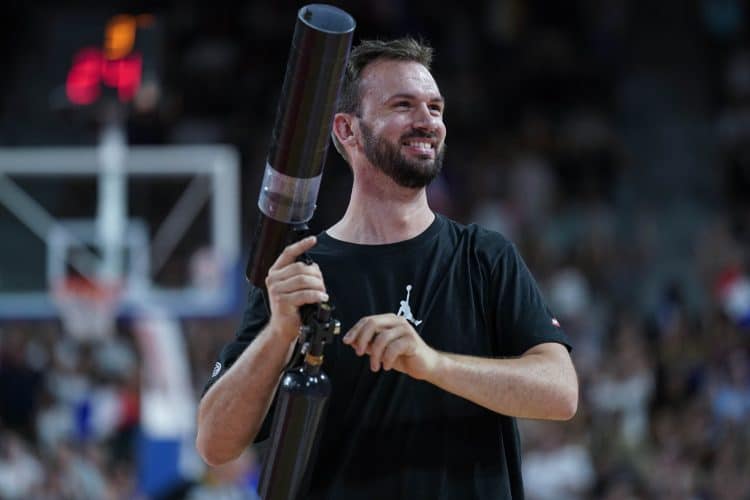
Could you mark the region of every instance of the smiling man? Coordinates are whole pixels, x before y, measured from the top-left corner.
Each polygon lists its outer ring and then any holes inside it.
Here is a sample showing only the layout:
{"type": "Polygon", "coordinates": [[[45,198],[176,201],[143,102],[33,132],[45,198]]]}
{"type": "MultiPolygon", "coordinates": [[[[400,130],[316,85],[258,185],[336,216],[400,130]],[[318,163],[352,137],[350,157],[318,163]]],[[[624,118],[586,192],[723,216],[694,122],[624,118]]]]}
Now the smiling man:
{"type": "MultiPolygon", "coordinates": [[[[384,60],[372,61],[363,73],[360,88],[364,89],[360,107],[349,110],[360,118],[365,114],[370,115],[372,119],[359,121],[365,159],[373,166],[383,172],[401,187],[414,188],[424,187],[437,176],[441,169],[445,151],[444,141],[446,130],[442,120],[444,101],[426,67],[417,61],[384,60]],[[388,90],[402,88],[408,92],[391,94],[388,90]],[[413,120],[414,111],[427,114],[413,120]]],[[[334,140],[339,151],[344,147],[334,134],[334,140]]]]}
{"type": "Polygon", "coordinates": [[[499,234],[472,225],[463,226],[431,211],[424,188],[439,174],[445,152],[444,98],[430,72],[432,49],[412,39],[363,42],[352,50],[332,133],[335,146],[352,168],[354,186],[344,218],[323,233],[287,247],[268,272],[267,291],[252,288],[244,319],[235,339],[222,352],[199,408],[198,449],[209,464],[220,464],[235,458],[252,442],[268,438],[274,392],[298,334],[300,305],[333,299],[346,336],[326,347],[325,369],[334,384],[309,497],[332,499],[524,498],[516,417],[567,420],[577,412],[578,386],[565,334],[546,306],[534,280],[514,246],[499,234]],[[305,250],[318,264],[307,265],[294,261],[305,250]]]}

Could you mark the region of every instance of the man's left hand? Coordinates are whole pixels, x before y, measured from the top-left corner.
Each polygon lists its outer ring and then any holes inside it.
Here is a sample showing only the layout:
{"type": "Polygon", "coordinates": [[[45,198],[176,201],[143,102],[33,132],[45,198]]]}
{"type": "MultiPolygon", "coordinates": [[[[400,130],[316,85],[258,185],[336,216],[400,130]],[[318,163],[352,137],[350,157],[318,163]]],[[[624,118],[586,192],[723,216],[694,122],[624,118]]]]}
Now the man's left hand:
{"type": "Polygon", "coordinates": [[[358,321],[344,337],[343,342],[351,346],[359,356],[366,354],[370,356],[370,366],[372,371],[378,371],[381,367],[385,370],[395,369],[416,379],[426,379],[436,367],[439,360],[439,353],[427,345],[404,317],[389,313],[364,317],[358,321]]]}

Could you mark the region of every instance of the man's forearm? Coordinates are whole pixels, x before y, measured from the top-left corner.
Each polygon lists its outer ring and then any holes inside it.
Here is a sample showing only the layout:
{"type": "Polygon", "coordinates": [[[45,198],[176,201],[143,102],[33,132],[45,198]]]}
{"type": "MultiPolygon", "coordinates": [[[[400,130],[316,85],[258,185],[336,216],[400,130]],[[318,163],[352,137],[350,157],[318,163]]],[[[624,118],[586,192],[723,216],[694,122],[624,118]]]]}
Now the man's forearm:
{"type": "Polygon", "coordinates": [[[521,357],[501,359],[484,358],[444,353],[438,353],[438,361],[426,380],[443,389],[496,412],[509,416],[542,419],[565,420],[572,418],[576,412],[578,397],[578,385],[574,369],[565,348],[558,344],[542,344],[531,349],[521,357]]]}
{"type": "Polygon", "coordinates": [[[267,326],[245,350],[230,369],[210,388],[201,400],[198,413],[198,430],[196,445],[198,450],[206,462],[212,465],[218,465],[236,458],[252,442],[260,428],[270,405],[282,371],[292,352],[292,346],[288,347],[278,340],[278,336],[267,326]]]}

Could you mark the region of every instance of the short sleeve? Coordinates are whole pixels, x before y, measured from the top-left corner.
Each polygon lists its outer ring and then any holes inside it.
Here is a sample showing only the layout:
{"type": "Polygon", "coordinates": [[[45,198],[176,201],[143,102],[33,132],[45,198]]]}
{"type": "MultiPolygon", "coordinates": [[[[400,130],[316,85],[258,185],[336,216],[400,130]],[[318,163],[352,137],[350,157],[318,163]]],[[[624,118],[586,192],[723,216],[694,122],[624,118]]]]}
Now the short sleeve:
{"type": "Polygon", "coordinates": [[[223,348],[214,366],[210,377],[203,390],[203,394],[232,366],[246,348],[268,322],[270,315],[263,290],[253,285],[248,292],[248,299],[240,326],[236,333],[234,340],[223,348]]]}
{"type": "Polygon", "coordinates": [[[571,351],[570,341],[557,320],[547,306],[536,282],[514,245],[508,245],[498,259],[492,273],[493,281],[496,285],[497,296],[496,305],[496,329],[498,333],[501,356],[519,356],[532,347],[545,342],[556,342],[564,345],[571,351]]]}

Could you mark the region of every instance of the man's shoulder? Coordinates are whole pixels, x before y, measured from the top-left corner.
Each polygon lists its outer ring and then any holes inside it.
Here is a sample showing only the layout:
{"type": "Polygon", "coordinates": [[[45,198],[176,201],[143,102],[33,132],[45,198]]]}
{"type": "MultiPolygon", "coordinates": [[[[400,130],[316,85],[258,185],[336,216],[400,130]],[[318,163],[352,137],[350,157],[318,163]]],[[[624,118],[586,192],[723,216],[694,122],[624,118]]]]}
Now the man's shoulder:
{"type": "Polygon", "coordinates": [[[442,215],[437,216],[444,219],[444,231],[451,235],[458,241],[463,241],[472,251],[482,253],[495,258],[504,253],[514,245],[502,234],[496,231],[488,229],[475,223],[462,224],[447,217],[442,215]]]}

